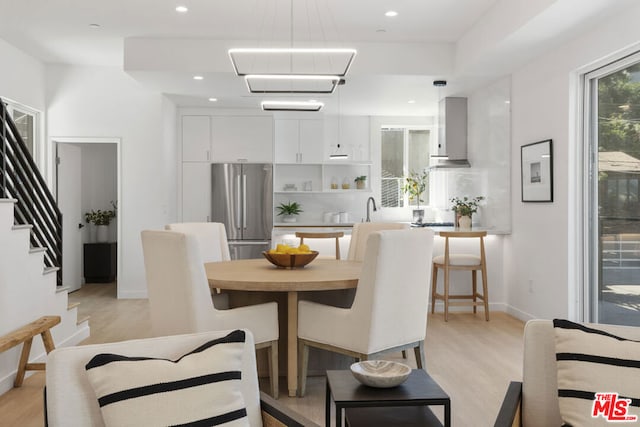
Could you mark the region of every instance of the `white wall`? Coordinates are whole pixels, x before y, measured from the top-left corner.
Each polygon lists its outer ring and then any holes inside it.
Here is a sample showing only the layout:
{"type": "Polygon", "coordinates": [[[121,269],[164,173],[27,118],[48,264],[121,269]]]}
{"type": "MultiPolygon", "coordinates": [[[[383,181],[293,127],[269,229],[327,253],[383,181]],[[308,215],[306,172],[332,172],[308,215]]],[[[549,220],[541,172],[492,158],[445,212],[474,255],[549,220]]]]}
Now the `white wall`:
{"type": "Polygon", "coordinates": [[[47,67],[48,133],[50,137],[121,137],[121,183],[122,193],[119,202],[119,218],[122,233],[119,242],[118,297],[125,298],[147,297],[140,236],[141,229],[160,229],[167,223],[175,221],[176,190],[176,158],[175,135],[167,136],[164,132],[171,132],[176,126],[165,122],[176,120],[174,109],[166,99],[159,93],[148,90],[118,68],[52,65],[47,67]]]}
{"type": "Polygon", "coordinates": [[[576,147],[583,142],[576,139],[578,85],[576,83],[577,71],[583,72],[598,65],[603,65],[603,59],[620,50],[626,50],[640,39],[640,28],[637,24],[640,14],[640,7],[636,7],[593,28],[587,33],[539,57],[512,75],[512,173],[511,177],[513,222],[511,236],[506,239],[505,256],[505,275],[508,288],[508,301],[512,313],[524,319],[534,317],[548,318],[557,317],[578,318],[578,309],[576,300],[581,284],[574,268],[577,229],[575,219],[586,214],[576,210],[577,188],[580,178],[577,167],[576,147]],[[554,203],[522,203],[520,191],[520,146],[549,138],[553,139],[554,185],[554,203]]]}
{"type": "Polygon", "coordinates": [[[0,67],[0,97],[7,98],[40,111],[45,111],[45,74],[44,67],[41,62],[19,50],[11,45],[0,39],[0,56],[3,66],[0,67]]]}

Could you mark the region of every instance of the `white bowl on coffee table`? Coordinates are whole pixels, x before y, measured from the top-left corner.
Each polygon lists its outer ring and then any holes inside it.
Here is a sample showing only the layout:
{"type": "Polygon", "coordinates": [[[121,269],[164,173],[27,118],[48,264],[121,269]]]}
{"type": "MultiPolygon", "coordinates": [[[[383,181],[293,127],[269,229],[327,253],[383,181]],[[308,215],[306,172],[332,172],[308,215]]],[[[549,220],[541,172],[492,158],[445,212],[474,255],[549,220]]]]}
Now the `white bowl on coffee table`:
{"type": "Polygon", "coordinates": [[[397,362],[381,360],[371,360],[354,363],[350,367],[351,371],[355,378],[361,383],[370,387],[383,388],[389,388],[397,386],[401,384],[407,379],[410,374],[412,369],[407,365],[397,362]]]}

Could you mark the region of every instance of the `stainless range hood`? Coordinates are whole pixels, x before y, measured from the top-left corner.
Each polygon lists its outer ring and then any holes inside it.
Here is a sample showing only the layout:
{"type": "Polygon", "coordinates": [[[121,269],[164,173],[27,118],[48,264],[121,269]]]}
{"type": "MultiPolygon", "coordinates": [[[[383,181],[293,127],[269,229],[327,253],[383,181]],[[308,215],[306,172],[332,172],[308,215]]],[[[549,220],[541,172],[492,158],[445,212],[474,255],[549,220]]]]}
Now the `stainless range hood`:
{"type": "Polygon", "coordinates": [[[431,156],[434,161],[430,169],[463,168],[467,168],[471,166],[467,159],[467,98],[461,97],[446,97],[439,102],[438,150],[438,155],[431,156]]]}

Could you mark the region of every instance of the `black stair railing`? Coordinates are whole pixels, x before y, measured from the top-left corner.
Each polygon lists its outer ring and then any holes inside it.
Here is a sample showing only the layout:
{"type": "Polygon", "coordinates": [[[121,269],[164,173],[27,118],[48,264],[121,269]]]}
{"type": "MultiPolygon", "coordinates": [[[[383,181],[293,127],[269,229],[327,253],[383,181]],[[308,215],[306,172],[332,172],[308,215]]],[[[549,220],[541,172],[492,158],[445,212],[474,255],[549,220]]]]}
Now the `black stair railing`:
{"type": "Polygon", "coordinates": [[[30,241],[32,247],[43,247],[47,249],[44,254],[45,267],[59,267],[57,274],[57,285],[62,286],[62,215],[51,192],[22,139],[4,103],[0,98],[0,197],[18,199],[14,211],[14,224],[29,224],[33,225],[30,241]]]}

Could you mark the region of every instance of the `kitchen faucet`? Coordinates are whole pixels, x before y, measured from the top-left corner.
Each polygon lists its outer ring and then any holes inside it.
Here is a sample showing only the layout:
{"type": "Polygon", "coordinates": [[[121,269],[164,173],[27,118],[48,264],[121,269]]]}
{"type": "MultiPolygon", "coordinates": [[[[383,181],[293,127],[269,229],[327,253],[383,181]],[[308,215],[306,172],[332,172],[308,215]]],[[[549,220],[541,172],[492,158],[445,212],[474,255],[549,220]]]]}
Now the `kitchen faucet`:
{"type": "Polygon", "coordinates": [[[375,200],[373,197],[369,197],[367,201],[366,208],[366,214],[367,212],[366,218],[366,222],[371,222],[370,215],[370,202],[374,203],[373,204],[373,210],[374,212],[377,211],[375,200]]]}

